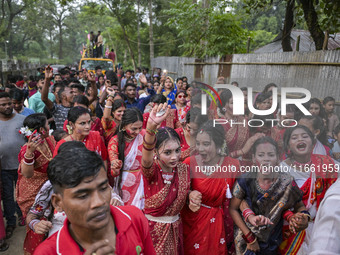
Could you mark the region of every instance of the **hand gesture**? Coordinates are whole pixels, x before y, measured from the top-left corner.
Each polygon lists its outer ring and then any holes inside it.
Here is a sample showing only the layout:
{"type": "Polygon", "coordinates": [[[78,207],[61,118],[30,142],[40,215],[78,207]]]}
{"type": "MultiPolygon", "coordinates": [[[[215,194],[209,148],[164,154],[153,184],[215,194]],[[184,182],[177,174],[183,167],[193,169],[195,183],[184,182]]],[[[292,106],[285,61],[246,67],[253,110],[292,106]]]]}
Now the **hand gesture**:
{"type": "Polygon", "coordinates": [[[35,224],[33,228],[35,233],[40,234],[45,234],[49,232],[49,231],[52,227],[52,223],[49,221],[41,220],[41,221],[35,224]]]}
{"type": "Polygon", "coordinates": [[[50,66],[49,64],[45,69],[45,79],[50,80],[53,78],[53,70],[50,66]]]}
{"type": "Polygon", "coordinates": [[[202,195],[199,191],[193,190],[195,191],[190,192],[189,197],[189,209],[194,212],[198,211],[200,209],[202,200],[202,195]]]}
{"type": "Polygon", "coordinates": [[[170,106],[166,105],[168,104],[167,103],[163,104],[155,105],[150,113],[148,121],[148,124],[152,125],[157,127],[159,125],[165,120],[170,112],[170,106]]]}
{"type": "Polygon", "coordinates": [[[144,74],[141,74],[139,77],[139,81],[143,84],[147,84],[147,80],[144,74]]]}
{"type": "Polygon", "coordinates": [[[113,97],[115,95],[115,91],[112,89],[114,88],[108,87],[106,88],[106,92],[108,95],[113,97]]]}
{"type": "Polygon", "coordinates": [[[84,254],[85,255],[94,255],[92,254],[101,255],[115,255],[115,247],[114,247],[108,242],[110,241],[106,239],[104,240],[98,241],[92,244],[91,245],[89,249],[88,248],[84,254]]]}
{"type": "Polygon", "coordinates": [[[111,81],[112,80],[107,79],[106,81],[105,79],[105,84],[106,88],[107,88],[112,86],[111,81]]]}
{"type": "Polygon", "coordinates": [[[252,136],[248,139],[246,143],[242,149],[242,150],[245,154],[249,152],[251,148],[257,139],[258,139],[266,135],[262,133],[256,133],[256,134],[252,136]]]}
{"type": "Polygon", "coordinates": [[[123,205],[119,200],[115,198],[111,198],[110,205],[115,206],[123,206],[123,205]]]}
{"type": "Polygon", "coordinates": [[[296,234],[296,233],[305,229],[308,227],[308,216],[302,213],[296,213],[290,218],[289,223],[289,228],[292,233],[296,234]]]}
{"type": "Polygon", "coordinates": [[[86,75],[88,81],[92,83],[93,81],[95,83],[96,82],[95,75],[91,72],[87,72],[86,75]]]}
{"type": "Polygon", "coordinates": [[[27,144],[27,150],[26,152],[32,155],[40,144],[41,144],[43,140],[42,141],[41,136],[40,134],[36,135],[34,134],[38,134],[37,133],[36,129],[31,136],[29,138],[27,144]]]}
{"type": "Polygon", "coordinates": [[[112,175],[114,176],[118,175],[120,170],[121,170],[122,166],[122,161],[118,159],[116,159],[111,162],[111,167],[112,175]]]}
{"type": "Polygon", "coordinates": [[[256,227],[266,225],[270,225],[268,224],[272,225],[274,223],[270,221],[270,219],[264,216],[260,215],[254,216],[256,215],[250,215],[248,218],[248,222],[251,224],[256,227]]]}

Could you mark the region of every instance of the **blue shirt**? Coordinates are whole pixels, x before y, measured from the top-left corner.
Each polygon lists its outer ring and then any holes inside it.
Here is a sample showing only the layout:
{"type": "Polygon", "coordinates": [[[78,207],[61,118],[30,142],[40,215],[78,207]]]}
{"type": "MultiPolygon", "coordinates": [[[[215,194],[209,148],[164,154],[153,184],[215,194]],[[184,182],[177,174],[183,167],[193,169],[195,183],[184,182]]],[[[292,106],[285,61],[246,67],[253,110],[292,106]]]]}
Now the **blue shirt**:
{"type": "Polygon", "coordinates": [[[143,113],[146,106],[150,101],[151,95],[148,96],[143,98],[137,99],[133,99],[135,100],[131,103],[127,100],[125,100],[126,106],[128,108],[136,107],[137,108],[143,113]]]}
{"type": "Polygon", "coordinates": [[[23,110],[19,113],[17,113],[25,116],[28,116],[35,113],[35,111],[29,108],[23,107],[23,110]]]}
{"type": "MultiPolygon", "coordinates": [[[[29,108],[33,110],[37,113],[43,113],[43,110],[45,106],[44,102],[41,99],[41,93],[39,91],[34,94],[34,95],[30,97],[28,103],[29,101],[29,108]]],[[[48,93],[48,98],[53,102],[55,101],[55,97],[54,94],[50,93],[48,93]]]]}

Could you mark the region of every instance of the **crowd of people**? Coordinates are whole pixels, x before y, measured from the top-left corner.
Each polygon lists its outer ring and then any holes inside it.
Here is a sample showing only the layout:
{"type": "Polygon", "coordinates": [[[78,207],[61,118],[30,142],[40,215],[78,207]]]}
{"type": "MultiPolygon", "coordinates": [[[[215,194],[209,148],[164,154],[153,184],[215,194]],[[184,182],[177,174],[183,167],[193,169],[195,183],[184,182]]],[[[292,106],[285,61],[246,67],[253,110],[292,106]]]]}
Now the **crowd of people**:
{"type": "MultiPolygon", "coordinates": [[[[312,114],[306,116],[294,105],[287,105],[286,114],[282,115],[279,106],[272,115],[256,116],[247,109],[247,87],[241,87],[245,97],[245,115],[233,115],[233,96],[230,90],[220,88],[214,98],[207,101],[208,115],[202,114],[202,83],[188,80],[187,76],[174,79],[158,68],[150,75],[147,69],[106,71],[97,66],[95,73],[65,68],[55,75],[49,65],[37,78],[12,77],[0,95],[0,149],[3,213],[0,209],[0,252],[8,249],[7,239],[11,238],[17,225],[26,227],[23,254],[172,254],[332,254],[340,254],[340,246],[336,240],[340,231],[338,212],[340,208],[338,175],[340,152],[340,130],[339,119],[335,112],[335,99],[329,96],[321,100],[313,98],[303,106],[312,114]],[[278,119],[274,126],[269,125],[264,119],[278,119]],[[241,125],[249,121],[264,123],[262,125],[241,125]],[[216,119],[225,120],[225,125],[216,125],[216,119]]],[[[255,95],[253,105],[257,110],[269,110],[272,105],[273,89],[279,86],[271,82],[255,95]]],[[[224,77],[218,77],[217,84],[226,84],[224,77]]]]}

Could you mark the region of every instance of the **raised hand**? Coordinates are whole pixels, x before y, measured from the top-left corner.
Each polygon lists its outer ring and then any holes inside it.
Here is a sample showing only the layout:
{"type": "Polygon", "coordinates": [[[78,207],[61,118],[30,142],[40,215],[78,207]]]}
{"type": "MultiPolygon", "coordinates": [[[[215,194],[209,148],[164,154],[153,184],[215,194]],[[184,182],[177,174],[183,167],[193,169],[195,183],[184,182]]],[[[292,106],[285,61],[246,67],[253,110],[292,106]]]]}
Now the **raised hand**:
{"type": "Polygon", "coordinates": [[[112,89],[114,88],[108,87],[106,88],[106,92],[108,95],[113,97],[115,95],[115,91],[112,89]]]}
{"type": "Polygon", "coordinates": [[[53,77],[53,70],[50,66],[49,64],[45,69],[45,79],[51,80],[53,77]]]}
{"type": "Polygon", "coordinates": [[[167,117],[170,112],[170,106],[166,105],[168,104],[167,103],[163,104],[155,105],[150,113],[148,121],[148,125],[149,124],[153,126],[157,126],[161,124],[167,117]]]}
{"type": "Polygon", "coordinates": [[[37,131],[34,131],[32,135],[29,138],[27,144],[27,148],[26,153],[33,155],[38,146],[43,142],[43,141],[40,134],[36,135],[37,133],[37,131]]]}
{"type": "Polygon", "coordinates": [[[143,84],[147,84],[147,80],[144,74],[141,74],[139,77],[139,81],[143,84]]]}
{"type": "Polygon", "coordinates": [[[95,75],[91,72],[87,72],[86,75],[88,81],[91,82],[96,82],[95,75]]]}

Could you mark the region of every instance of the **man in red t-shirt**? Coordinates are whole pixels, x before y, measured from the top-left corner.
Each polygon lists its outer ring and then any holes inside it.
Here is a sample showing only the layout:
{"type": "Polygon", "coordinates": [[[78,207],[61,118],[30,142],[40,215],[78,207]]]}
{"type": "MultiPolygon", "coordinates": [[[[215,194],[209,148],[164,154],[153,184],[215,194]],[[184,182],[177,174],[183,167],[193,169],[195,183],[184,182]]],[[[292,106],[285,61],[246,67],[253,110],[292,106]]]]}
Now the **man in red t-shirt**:
{"type": "Polygon", "coordinates": [[[115,59],[116,55],[113,48],[112,50],[111,48],[111,52],[108,54],[108,58],[112,60],[113,62],[114,63],[115,63],[115,59]]]}
{"type": "Polygon", "coordinates": [[[88,255],[98,254],[105,255],[118,254],[122,255],[137,254],[156,254],[154,250],[150,234],[147,220],[141,211],[133,206],[124,206],[118,207],[110,206],[111,188],[108,183],[107,174],[101,157],[94,152],[87,150],[85,147],[73,146],[69,143],[80,143],[73,141],[64,144],[64,148],[60,148],[58,155],[49,163],[48,170],[48,176],[54,191],[51,200],[55,209],[60,212],[64,211],[67,217],[62,228],[39,245],[34,254],[52,255],[56,254],[71,255],[79,255],[83,254],[88,255]]]}

